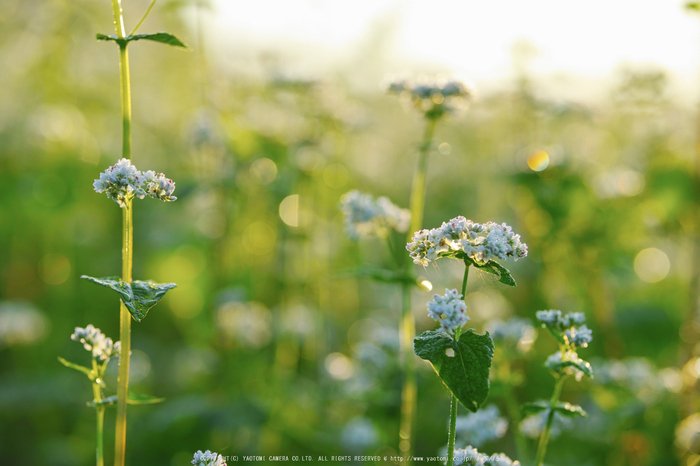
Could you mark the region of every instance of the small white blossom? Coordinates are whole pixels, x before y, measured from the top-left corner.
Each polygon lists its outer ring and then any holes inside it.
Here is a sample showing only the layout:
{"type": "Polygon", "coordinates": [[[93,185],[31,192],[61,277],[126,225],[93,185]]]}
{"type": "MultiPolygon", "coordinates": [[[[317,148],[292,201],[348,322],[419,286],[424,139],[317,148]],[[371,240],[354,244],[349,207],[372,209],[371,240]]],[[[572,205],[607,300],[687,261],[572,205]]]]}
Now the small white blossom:
{"type": "MultiPolygon", "coordinates": [[[[546,425],[550,410],[546,409],[538,413],[525,417],[519,426],[519,430],[527,437],[535,439],[540,436],[546,425]]],[[[570,430],[573,426],[573,419],[562,416],[559,412],[554,411],[554,419],[550,431],[550,438],[554,438],[560,435],[563,430],[570,430]]]]}
{"type": "Polygon", "coordinates": [[[143,173],[136,169],[129,159],[122,158],[114,165],[105,170],[93,184],[96,193],[105,193],[108,198],[118,203],[121,208],[125,208],[128,202],[135,197],[142,199],[147,195],[151,197],[165,201],[173,201],[177,199],[172,194],[175,188],[174,182],[163,175],[150,171],[143,173]]]}
{"type": "Polygon", "coordinates": [[[415,264],[424,265],[441,257],[460,258],[465,256],[481,266],[493,259],[505,260],[509,258],[516,260],[527,256],[528,252],[527,245],[521,242],[520,235],[514,233],[511,227],[505,224],[499,224],[492,222],[481,224],[469,220],[462,216],[458,216],[445,223],[440,227],[429,230],[422,230],[415,232],[410,243],[406,247],[415,264]]]}
{"type": "Polygon", "coordinates": [[[192,461],[190,462],[195,466],[227,466],[227,464],[223,457],[215,452],[211,452],[209,449],[204,452],[200,450],[195,453],[192,461]]]}
{"type": "Polygon", "coordinates": [[[390,81],[387,87],[387,93],[404,97],[412,103],[414,107],[424,113],[429,118],[438,118],[447,113],[467,107],[469,103],[475,96],[475,92],[472,86],[460,80],[443,78],[430,78],[410,79],[400,78],[390,81]]]}
{"type": "Polygon", "coordinates": [[[508,421],[500,415],[499,408],[495,405],[491,405],[486,408],[467,415],[456,418],[456,433],[457,439],[463,439],[468,441],[474,446],[479,447],[489,441],[501,438],[505,435],[508,427],[508,421]]]}
{"type": "Polygon", "coordinates": [[[566,338],[569,343],[570,344],[577,347],[586,348],[592,340],[592,331],[585,324],[579,327],[572,327],[566,330],[565,333],[566,338]]]}
{"type": "Polygon", "coordinates": [[[355,239],[362,235],[368,235],[385,236],[391,229],[401,233],[407,231],[410,220],[410,212],[395,205],[386,196],[376,199],[371,195],[354,190],[347,193],[341,198],[340,207],[345,217],[345,225],[347,233],[350,237],[355,239]]]}
{"type": "Polygon", "coordinates": [[[442,330],[450,335],[454,335],[456,329],[461,329],[469,319],[466,313],[467,307],[462,295],[455,289],[446,289],[445,296],[434,295],[434,299],[427,304],[429,317],[439,322],[442,330]]]}
{"type": "Polygon", "coordinates": [[[560,310],[545,310],[541,311],[537,311],[536,316],[537,320],[543,324],[550,327],[559,329],[562,324],[562,314],[560,310]]]}
{"type": "Polygon", "coordinates": [[[105,336],[100,330],[90,324],[85,328],[76,327],[73,335],[70,336],[72,340],[81,342],[86,350],[91,351],[93,358],[101,362],[107,361],[113,357],[119,356],[120,350],[120,341],[113,342],[111,338],[105,336]]]}
{"type": "Polygon", "coordinates": [[[490,456],[478,452],[476,448],[469,446],[464,449],[458,449],[454,451],[454,466],[520,466],[520,462],[512,460],[502,453],[496,454],[490,456]]]}

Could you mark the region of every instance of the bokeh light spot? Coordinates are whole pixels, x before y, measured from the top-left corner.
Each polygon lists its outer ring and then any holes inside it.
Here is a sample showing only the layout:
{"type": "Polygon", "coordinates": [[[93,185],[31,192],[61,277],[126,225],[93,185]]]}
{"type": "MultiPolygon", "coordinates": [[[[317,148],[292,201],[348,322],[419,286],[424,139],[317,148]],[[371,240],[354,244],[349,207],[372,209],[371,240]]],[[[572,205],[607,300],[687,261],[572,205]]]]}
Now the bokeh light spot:
{"type": "Polygon", "coordinates": [[[197,286],[191,284],[185,283],[179,285],[177,289],[177,295],[172,297],[169,301],[170,307],[176,316],[187,319],[195,317],[203,310],[204,304],[204,298],[202,293],[197,286]]]}
{"type": "Polygon", "coordinates": [[[292,227],[299,227],[299,195],[294,194],[288,196],[280,203],[279,210],[279,214],[284,223],[292,227]]]}
{"type": "Polygon", "coordinates": [[[618,188],[621,193],[626,196],[634,196],[641,193],[645,186],[645,180],[642,174],[633,170],[629,170],[620,174],[618,181],[618,188]]]}
{"type": "Polygon", "coordinates": [[[638,253],[634,261],[634,269],[636,274],[644,281],[651,283],[655,283],[661,281],[668,275],[670,268],[670,262],[667,255],[661,250],[654,248],[647,248],[638,253]]]}
{"type": "Polygon", "coordinates": [[[352,361],[346,356],[341,353],[330,353],[325,360],[325,367],[329,374],[334,378],[340,380],[346,380],[350,378],[354,372],[354,366],[352,361]]]}
{"type": "Polygon", "coordinates": [[[527,164],[530,169],[537,172],[543,171],[549,164],[550,160],[549,156],[546,152],[541,150],[537,150],[528,156],[527,160],[527,164]]]}
{"type": "Polygon", "coordinates": [[[59,285],[65,282],[69,277],[71,270],[71,265],[69,260],[65,256],[58,254],[48,254],[43,257],[39,265],[40,276],[45,283],[52,285],[59,285]]]}
{"type": "Polygon", "coordinates": [[[452,148],[450,144],[446,142],[444,142],[440,144],[439,143],[438,150],[442,155],[447,155],[451,154],[452,150],[452,148]]]}
{"type": "Polygon", "coordinates": [[[247,251],[255,255],[265,255],[272,251],[275,245],[277,234],[275,229],[265,221],[257,221],[252,223],[244,230],[243,239],[243,244],[247,251]]]}
{"type": "Polygon", "coordinates": [[[423,291],[430,291],[434,288],[433,287],[432,283],[428,280],[427,279],[419,278],[418,281],[419,286],[420,286],[423,291]]]}
{"type": "Polygon", "coordinates": [[[348,171],[342,164],[334,163],[325,168],[323,174],[323,178],[326,184],[331,188],[337,189],[341,188],[345,186],[349,178],[348,171]]]}
{"type": "Polygon", "coordinates": [[[278,172],[276,164],[270,158],[261,158],[252,163],[250,169],[251,174],[261,183],[264,185],[268,184],[275,180],[278,172]]]}

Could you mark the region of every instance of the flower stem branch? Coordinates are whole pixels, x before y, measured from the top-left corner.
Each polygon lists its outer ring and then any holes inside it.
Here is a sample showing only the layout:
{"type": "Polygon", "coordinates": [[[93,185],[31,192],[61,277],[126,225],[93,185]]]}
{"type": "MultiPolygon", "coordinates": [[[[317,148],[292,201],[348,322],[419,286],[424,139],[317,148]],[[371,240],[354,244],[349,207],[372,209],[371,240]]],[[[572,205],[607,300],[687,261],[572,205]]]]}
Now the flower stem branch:
{"type": "Polygon", "coordinates": [[[565,375],[559,375],[556,381],[553,393],[550,402],[550,407],[547,419],[546,425],[540,437],[536,457],[536,466],[542,466],[546,452],[549,440],[551,428],[553,423],[555,413],[554,409],[559,400],[560,395],[563,384],[567,376],[565,375]]]}
{"type": "Polygon", "coordinates": [[[92,381],[93,395],[94,401],[96,404],[96,466],[104,466],[104,443],[103,439],[104,427],[104,414],[105,406],[98,403],[102,400],[100,381],[101,376],[97,362],[93,359],[92,364],[93,368],[94,380],[92,381]]]}
{"type": "Polygon", "coordinates": [[[141,19],[129,34],[130,36],[135,34],[135,33],[145,20],[153,8],[157,0],[152,0],[152,1],[147,10],[141,19]]]}

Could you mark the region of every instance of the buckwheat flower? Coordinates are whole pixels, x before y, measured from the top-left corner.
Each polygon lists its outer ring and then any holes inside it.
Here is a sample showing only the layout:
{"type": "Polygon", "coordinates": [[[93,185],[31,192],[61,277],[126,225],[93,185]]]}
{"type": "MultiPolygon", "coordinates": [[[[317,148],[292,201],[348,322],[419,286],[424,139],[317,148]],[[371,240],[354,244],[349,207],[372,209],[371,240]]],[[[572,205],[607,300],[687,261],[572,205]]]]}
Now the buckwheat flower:
{"type": "Polygon", "coordinates": [[[544,325],[555,328],[559,329],[562,324],[562,314],[560,310],[545,310],[541,311],[536,311],[536,319],[544,325]]]}
{"type": "Polygon", "coordinates": [[[476,94],[471,86],[461,81],[455,79],[435,78],[423,78],[416,79],[396,79],[389,83],[386,90],[390,94],[405,96],[410,100],[414,107],[424,113],[427,118],[436,119],[447,113],[466,107],[476,94]]]}
{"type": "Polygon", "coordinates": [[[456,289],[446,289],[445,295],[441,296],[436,294],[431,302],[427,304],[429,316],[440,323],[440,328],[445,332],[453,336],[456,329],[461,329],[469,319],[466,313],[467,308],[466,304],[462,299],[462,294],[456,289]]]}
{"type": "Polygon", "coordinates": [[[579,327],[573,327],[565,331],[566,340],[572,345],[578,347],[586,348],[592,340],[592,331],[585,324],[579,327]]]}
{"type": "Polygon", "coordinates": [[[125,208],[128,201],[136,197],[142,199],[145,197],[145,193],[141,187],[142,183],[141,179],[142,175],[131,162],[129,159],[122,158],[114,165],[105,170],[93,184],[94,190],[98,193],[105,193],[108,198],[118,203],[120,207],[125,208]]]}
{"type": "Polygon", "coordinates": [[[354,189],[341,197],[340,208],[344,214],[346,231],[351,238],[355,239],[362,235],[385,236],[391,229],[400,232],[406,232],[410,221],[410,212],[395,205],[387,197],[381,197],[377,199],[370,195],[354,189]]]}
{"type": "Polygon", "coordinates": [[[152,198],[168,202],[174,201],[178,198],[172,195],[175,189],[175,184],[172,180],[167,178],[161,173],[156,173],[151,170],[149,170],[143,173],[143,178],[142,182],[145,193],[152,198]]]}
{"type": "Polygon", "coordinates": [[[585,314],[578,312],[570,313],[562,316],[561,320],[564,327],[569,327],[576,326],[584,324],[586,319],[585,314]]]}
{"type": "Polygon", "coordinates": [[[501,453],[490,456],[478,452],[476,448],[469,446],[464,449],[457,449],[454,453],[454,466],[520,466],[519,461],[513,461],[504,454],[501,453]]]}
{"type": "Polygon", "coordinates": [[[227,466],[227,464],[223,457],[215,452],[207,451],[203,452],[200,450],[195,453],[192,461],[190,462],[195,466],[227,466]]]}
{"type": "Polygon", "coordinates": [[[484,265],[494,259],[505,260],[511,258],[517,260],[527,256],[528,252],[527,245],[521,242],[520,235],[515,234],[509,225],[490,222],[480,224],[467,219],[462,216],[458,216],[443,224],[438,228],[417,231],[406,247],[415,264],[426,265],[430,262],[442,257],[459,259],[466,256],[478,265],[484,265]]]}
{"type": "Polygon", "coordinates": [[[108,361],[110,358],[118,356],[120,351],[120,342],[114,343],[111,338],[105,336],[100,330],[90,324],[84,328],[76,327],[73,335],[71,335],[71,339],[79,342],[83,344],[84,348],[92,353],[93,358],[101,362],[108,361]]]}

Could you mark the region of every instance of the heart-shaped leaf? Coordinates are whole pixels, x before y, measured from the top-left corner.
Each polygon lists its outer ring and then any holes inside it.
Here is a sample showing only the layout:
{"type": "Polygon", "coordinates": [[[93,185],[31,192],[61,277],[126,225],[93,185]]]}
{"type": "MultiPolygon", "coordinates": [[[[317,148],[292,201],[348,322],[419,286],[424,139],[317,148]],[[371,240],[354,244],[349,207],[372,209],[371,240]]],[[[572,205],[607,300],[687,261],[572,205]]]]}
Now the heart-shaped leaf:
{"type": "MultiPolygon", "coordinates": [[[[586,417],[589,415],[580,406],[571,404],[567,402],[559,402],[554,406],[554,411],[566,417],[586,417]]],[[[536,414],[550,409],[550,402],[543,400],[524,404],[522,409],[525,414],[536,414]]]]}
{"type": "Polygon", "coordinates": [[[80,278],[82,278],[112,289],[117,292],[134,319],[138,322],[142,321],[145,317],[150,309],[155,306],[166,293],[169,290],[178,286],[173,283],[161,284],[150,281],[143,281],[135,280],[130,284],[123,281],[118,277],[95,278],[84,275],[80,278]]]}
{"type": "Polygon", "coordinates": [[[423,359],[430,361],[441,380],[465,408],[475,413],[486,399],[489,391],[489,373],[494,351],[494,344],[488,333],[481,335],[475,333],[473,328],[461,335],[458,342],[445,333],[436,331],[427,331],[415,338],[414,345],[415,353],[423,359]]]}
{"type": "Polygon", "coordinates": [[[132,41],[142,40],[150,40],[185,49],[189,49],[189,46],[183,42],[174,35],[166,32],[159,32],[155,33],[151,33],[131,35],[121,38],[115,35],[96,34],[96,40],[113,41],[121,45],[125,44],[132,41]]]}

